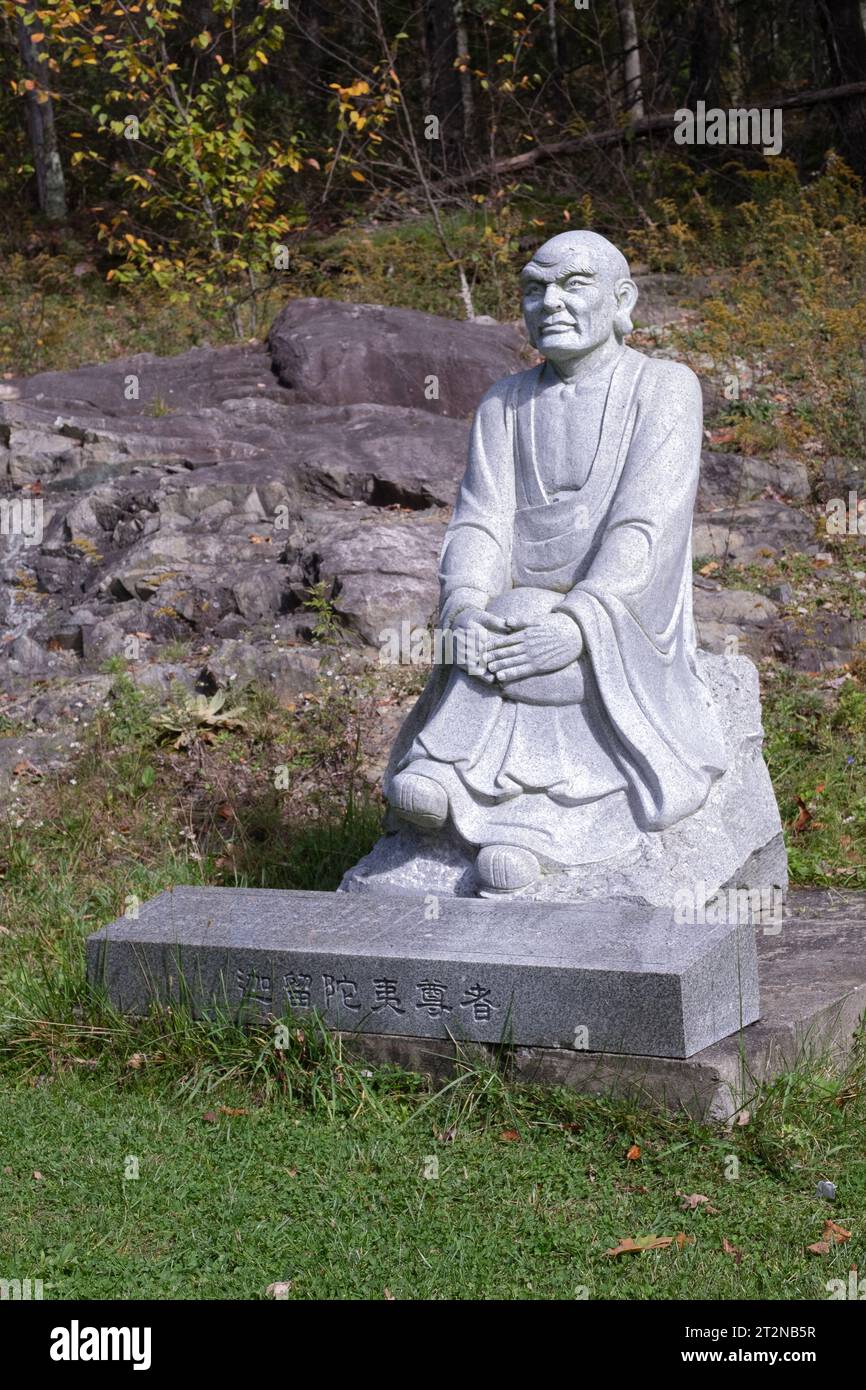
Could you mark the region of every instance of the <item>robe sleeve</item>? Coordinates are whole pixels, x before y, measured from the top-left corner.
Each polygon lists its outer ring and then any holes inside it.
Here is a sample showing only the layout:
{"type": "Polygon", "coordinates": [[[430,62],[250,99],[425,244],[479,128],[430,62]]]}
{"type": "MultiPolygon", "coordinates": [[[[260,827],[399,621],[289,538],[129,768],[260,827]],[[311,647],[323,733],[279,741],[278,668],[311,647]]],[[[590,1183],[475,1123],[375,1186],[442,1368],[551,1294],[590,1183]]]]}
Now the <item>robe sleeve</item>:
{"type": "Polygon", "coordinates": [[[585,574],[559,605],[581,628],[600,699],[615,738],[615,754],[629,780],[647,828],[662,830],[702,807],[713,781],[727,766],[726,750],[712,699],[696,669],[691,604],[691,525],[700,467],[702,408],[699,382],[692,372],[680,364],[655,361],[645,375],[638,395],[637,416],[622,473],[605,522],[601,541],[585,574]]]}
{"type": "Polygon", "coordinates": [[[467,606],[485,608],[489,600],[509,587],[515,503],[513,449],[509,405],[514,377],[495,384],[483,397],[475,416],[470,438],[468,461],[451,521],[447,530],[440,559],[441,621],[446,628],[467,606]]]}

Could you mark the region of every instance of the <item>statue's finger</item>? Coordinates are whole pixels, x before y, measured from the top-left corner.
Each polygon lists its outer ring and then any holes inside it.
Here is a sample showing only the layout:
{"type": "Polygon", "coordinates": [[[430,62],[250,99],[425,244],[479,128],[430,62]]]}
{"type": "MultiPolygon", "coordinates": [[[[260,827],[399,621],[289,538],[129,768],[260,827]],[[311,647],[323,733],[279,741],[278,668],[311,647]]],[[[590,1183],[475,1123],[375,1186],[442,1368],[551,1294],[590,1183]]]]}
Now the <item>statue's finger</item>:
{"type": "Polygon", "coordinates": [[[525,676],[533,674],[533,667],[525,663],[519,663],[514,665],[507,667],[497,672],[496,679],[501,682],[510,681],[523,678],[525,676]]]}
{"type": "Polygon", "coordinates": [[[510,626],[505,620],[494,614],[485,613],[480,621],[482,626],[493,632],[506,633],[510,630],[510,626]]]}
{"type": "Polygon", "coordinates": [[[526,653],[521,650],[513,652],[488,661],[488,668],[497,673],[500,670],[516,664],[525,664],[526,660],[526,653]]]}
{"type": "Polygon", "coordinates": [[[489,650],[497,656],[524,650],[525,646],[525,639],[518,637],[512,638],[504,638],[494,641],[489,644],[489,650]]]}

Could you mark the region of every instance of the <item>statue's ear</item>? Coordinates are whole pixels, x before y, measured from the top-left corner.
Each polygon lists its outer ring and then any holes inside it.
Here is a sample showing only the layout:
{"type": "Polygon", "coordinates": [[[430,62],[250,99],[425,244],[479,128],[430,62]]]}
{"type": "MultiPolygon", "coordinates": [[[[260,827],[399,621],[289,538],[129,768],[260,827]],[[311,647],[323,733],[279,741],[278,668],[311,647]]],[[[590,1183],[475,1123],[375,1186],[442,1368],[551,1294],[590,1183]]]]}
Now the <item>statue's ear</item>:
{"type": "Polygon", "coordinates": [[[632,313],[638,300],[638,288],[631,279],[623,279],[618,281],[615,290],[617,309],[614,319],[614,328],[617,335],[621,338],[633,331],[632,313]]]}

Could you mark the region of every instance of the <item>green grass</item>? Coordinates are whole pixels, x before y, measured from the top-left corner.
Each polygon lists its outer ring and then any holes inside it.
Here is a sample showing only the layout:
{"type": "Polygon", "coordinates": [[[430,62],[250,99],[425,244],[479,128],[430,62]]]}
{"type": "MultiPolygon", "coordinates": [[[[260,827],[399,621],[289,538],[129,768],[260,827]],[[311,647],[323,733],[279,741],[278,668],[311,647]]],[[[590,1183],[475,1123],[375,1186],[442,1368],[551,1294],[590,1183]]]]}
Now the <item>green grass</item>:
{"type": "MultiPolygon", "coordinates": [[[[280,1051],[273,1030],[193,1021],[180,1009],[137,1021],[118,1017],[85,982],[83,944],[88,933],[120,913],[130,892],[146,898],[175,883],[206,883],[330,889],[379,833],[380,808],[358,777],[362,735],[382,694],[358,676],[334,679],[292,711],[257,691],[243,693],[238,728],[209,732],[180,752],[161,738],[151,701],[119,674],[108,706],[86,732],[74,772],[42,779],[0,833],[0,999],[0,1278],[42,1278],[47,1298],[258,1298],[274,1282],[291,1281],[290,1298],[471,1298],[718,1299],[809,1299],[826,1297],[825,1282],[864,1264],[866,1053],[861,1045],[841,1076],[829,1060],[809,1062],[755,1094],[747,1123],[729,1130],[614,1100],[518,1086],[507,1073],[464,1060],[453,1083],[438,1086],[410,1073],[354,1062],[311,1020],[291,1021],[280,1051]],[[612,1260],[605,1252],[624,1238],[683,1234],[695,1242],[612,1260]],[[830,1215],[853,1236],[821,1258],[806,1253],[830,1215]],[[813,1195],[822,1177],[837,1182],[840,1199],[832,1206],[813,1195]],[[681,1194],[696,1193],[716,1210],[683,1211],[681,1194]],[[290,770],[287,792],[273,787],[274,765],[290,770]],[[124,1177],[130,1155],[138,1159],[138,1179],[124,1177]],[[437,1158],[439,1177],[424,1177],[430,1156],[437,1158]]],[[[822,826],[789,838],[795,872],[805,880],[838,866],[842,887],[860,883],[836,837],[863,810],[864,696],[857,681],[828,696],[817,683],[778,671],[767,686],[768,755],[785,813],[795,789],[823,781],[822,826]]]]}
{"type": "Polygon", "coordinates": [[[862,1156],[863,1093],[840,1108],[841,1089],[795,1079],[777,1084],[747,1125],[728,1132],[598,1099],[512,1088],[495,1075],[467,1069],[444,1093],[424,1095],[417,1080],[394,1072],[365,1077],[333,1053],[317,1060],[317,1101],[229,1087],[217,1097],[184,1092],[148,1075],[148,1065],[114,1075],[64,1068],[3,1091],[0,1149],[0,1268],[5,1278],[42,1278],[47,1298],[258,1298],[275,1281],[291,1281],[290,1298],[362,1298],[821,1299],[826,1285],[865,1259],[866,1159],[862,1156]],[[693,1236],[692,1244],[613,1259],[605,1253],[627,1235],[693,1236]],[[822,1258],[807,1253],[829,1216],[854,1234],[822,1258]],[[840,1195],[833,1205],[814,1196],[815,1181],[836,1179],[840,1195]],[[683,1211],[681,1194],[705,1195],[714,1210],[683,1211]],[[722,1246],[725,1240],[742,1252],[739,1264],[722,1246]],[[641,1147],[640,1160],[625,1158],[634,1141],[641,1147]]]}
{"type": "Polygon", "coordinates": [[[859,681],[849,679],[837,690],[827,690],[821,680],[778,666],[771,668],[773,680],[765,679],[763,711],[765,730],[765,754],[786,830],[789,871],[793,882],[860,890],[866,888],[866,692],[859,681]],[[795,830],[799,812],[798,797],[812,817],[800,831],[795,830]]]}

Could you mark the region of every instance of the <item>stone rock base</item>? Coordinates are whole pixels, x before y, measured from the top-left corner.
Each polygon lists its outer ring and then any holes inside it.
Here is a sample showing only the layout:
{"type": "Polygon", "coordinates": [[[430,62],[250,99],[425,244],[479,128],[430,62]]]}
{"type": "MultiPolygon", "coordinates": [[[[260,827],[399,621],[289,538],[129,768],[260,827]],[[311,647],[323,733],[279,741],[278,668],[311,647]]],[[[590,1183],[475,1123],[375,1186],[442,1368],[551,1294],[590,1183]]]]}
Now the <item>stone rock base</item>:
{"type": "MultiPolygon", "coordinates": [[[[567,873],[547,872],[521,896],[547,902],[588,902],[621,897],[651,906],[670,906],[693,901],[697,912],[722,889],[741,888],[783,894],[787,887],[787,866],[780,817],[762,753],[763,734],[756,667],[745,658],[698,654],[699,667],[717,706],[730,757],[729,769],[714,785],[702,810],[667,831],[646,834],[630,853],[567,873]]],[[[475,850],[450,829],[430,834],[393,820],[391,829],[362,860],[345,874],[340,892],[472,896],[476,895],[475,850]]]]}

